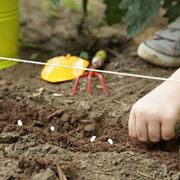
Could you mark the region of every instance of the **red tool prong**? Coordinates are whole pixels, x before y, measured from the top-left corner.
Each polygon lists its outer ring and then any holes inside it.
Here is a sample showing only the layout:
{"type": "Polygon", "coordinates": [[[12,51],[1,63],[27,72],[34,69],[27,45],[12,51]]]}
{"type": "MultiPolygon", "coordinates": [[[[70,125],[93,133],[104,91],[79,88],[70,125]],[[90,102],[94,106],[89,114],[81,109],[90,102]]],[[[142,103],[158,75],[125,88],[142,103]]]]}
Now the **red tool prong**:
{"type": "Polygon", "coordinates": [[[91,83],[92,79],[93,75],[94,77],[95,72],[92,71],[91,73],[90,71],[87,77],[87,91],[88,95],[91,95],[92,91],[91,83]]]}
{"type": "MultiPolygon", "coordinates": [[[[99,73],[93,71],[93,70],[90,72],[86,72],[83,74],[79,76],[75,79],[74,85],[72,89],[72,95],[75,95],[77,90],[78,85],[81,78],[87,76],[87,91],[88,95],[91,95],[92,91],[92,86],[91,88],[92,82],[92,77],[95,76],[100,80],[103,90],[104,93],[107,93],[108,89],[107,91],[107,87],[105,83],[104,77],[99,73]]],[[[98,65],[99,64],[95,63],[94,62],[93,67],[92,69],[96,69],[98,65]]]]}
{"type": "Polygon", "coordinates": [[[81,75],[76,78],[72,89],[72,95],[74,96],[76,94],[78,85],[81,78],[87,76],[88,74],[86,71],[85,73],[81,75]]]}
{"type": "Polygon", "coordinates": [[[105,83],[104,76],[103,78],[102,74],[95,72],[95,74],[94,75],[99,78],[100,81],[103,89],[104,94],[106,94],[108,91],[107,87],[105,83]]]}

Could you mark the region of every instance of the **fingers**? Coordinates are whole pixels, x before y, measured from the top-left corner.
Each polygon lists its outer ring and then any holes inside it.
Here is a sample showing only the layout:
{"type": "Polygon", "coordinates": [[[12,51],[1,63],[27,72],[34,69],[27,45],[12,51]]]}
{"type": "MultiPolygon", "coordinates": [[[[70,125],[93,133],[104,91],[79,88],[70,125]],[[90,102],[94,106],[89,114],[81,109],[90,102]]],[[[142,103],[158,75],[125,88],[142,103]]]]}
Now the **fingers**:
{"type": "Polygon", "coordinates": [[[129,120],[129,125],[128,123],[129,129],[129,135],[134,138],[136,138],[137,137],[136,132],[136,122],[135,113],[133,109],[133,107],[130,113],[129,120]]]}
{"type": "Polygon", "coordinates": [[[159,142],[161,139],[161,128],[160,121],[158,119],[154,118],[155,119],[151,119],[151,120],[148,124],[148,132],[149,140],[154,143],[159,142]]]}
{"type": "Polygon", "coordinates": [[[148,134],[148,127],[145,117],[143,120],[143,117],[138,117],[140,118],[136,120],[136,131],[138,140],[142,142],[147,142],[149,141],[148,134]]]}
{"type": "Polygon", "coordinates": [[[131,137],[136,138],[140,141],[143,142],[151,142],[156,143],[160,141],[161,140],[171,140],[175,135],[175,127],[177,120],[177,115],[168,111],[164,115],[164,111],[157,109],[149,108],[149,106],[146,107],[144,104],[138,104],[136,103],[132,108],[130,114],[128,127],[129,125],[129,134],[131,137]]]}
{"type": "Polygon", "coordinates": [[[164,118],[162,121],[161,128],[162,133],[161,131],[162,139],[165,140],[171,140],[175,135],[175,130],[176,120],[175,122],[173,118],[167,118],[169,119],[164,118]]]}
{"type": "Polygon", "coordinates": [[[173,118],[169,119],[162,120],[156,116],[142,116],[144,115],[139,116],[137,115],[138,113],[133,110],[132,110],[130,114],[129,121],[129,135],[134,138],[137,138],[139,141],[144,142],[151,142],[156,143],[160,141],[161,139],[166,140],[171,140],[175,135],[175,121],[173,124],[173,118]]]}
{"type": "Polygon", "coordinates": [[[133,107],[130,113],[129,122],[129,135],[134,138],[137,138],[139,141],[144,142],[148,142],[148,130],[146,121],[145,117],[143,120],[143,116],[142,113],[135,107],[137,106],[133,106],[133,107]]]}

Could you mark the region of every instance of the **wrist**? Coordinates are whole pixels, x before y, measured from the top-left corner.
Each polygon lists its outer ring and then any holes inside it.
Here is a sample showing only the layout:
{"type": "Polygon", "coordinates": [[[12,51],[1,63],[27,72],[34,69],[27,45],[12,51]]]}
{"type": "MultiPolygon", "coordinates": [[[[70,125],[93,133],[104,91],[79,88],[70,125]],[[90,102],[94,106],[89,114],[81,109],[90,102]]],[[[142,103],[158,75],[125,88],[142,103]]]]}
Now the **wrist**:
{"type": "MultiPolygon", "coordinates": [[[[176,91],[179,91],[176,93],[179,93],[180,91],[180,82],[177,82],[166,81],[163,83],[167,85],[168,84],[170,89],[171,88],[172,88],[176,91]]],[[[179,80],[180,81],[180,68],[172,74],[169,78],[172,79],[179,80]]]]}

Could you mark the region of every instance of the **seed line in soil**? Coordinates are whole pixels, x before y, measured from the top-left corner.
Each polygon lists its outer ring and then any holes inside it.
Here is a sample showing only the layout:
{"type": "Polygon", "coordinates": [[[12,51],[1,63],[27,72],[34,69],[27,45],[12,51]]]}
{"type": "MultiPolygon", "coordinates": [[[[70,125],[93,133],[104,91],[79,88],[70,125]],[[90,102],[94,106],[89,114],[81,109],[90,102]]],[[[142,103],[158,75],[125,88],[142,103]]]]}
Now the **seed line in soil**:
{"type": "Polygon", "coordinates": [[[44,65],[56,67],[60,67],[72,69],[76,69],[83,70],[87,71],[96,72],[107,74],[122,76],[134,77],[139,78],[154,80],[164,81],[175,82],[180,83],[180,80],[175,79],[171,78],[167,78],[151,76],[135,74],[121,72],[111,71],[95,69],[87,68],[78,67],[74,66],[70,66],[64,65],[54,64],[46,63],[38,61],[33,61],[20,59],[4,57],[0,57],[0,60],[12,61],[25,63],[32,64],[40,65],[44,66],[44,65]]]}

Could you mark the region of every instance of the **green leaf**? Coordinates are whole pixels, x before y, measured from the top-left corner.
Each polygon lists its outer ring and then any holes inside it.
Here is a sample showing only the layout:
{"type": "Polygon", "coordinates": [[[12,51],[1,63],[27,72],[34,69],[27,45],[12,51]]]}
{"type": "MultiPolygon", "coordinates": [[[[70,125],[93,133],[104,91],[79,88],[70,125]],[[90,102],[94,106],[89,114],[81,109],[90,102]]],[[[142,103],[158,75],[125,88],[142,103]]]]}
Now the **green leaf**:
{"type": "Polygon", "coordinates": [[[82,58],[89,60],[87,59],[89,59],[89,55],[88,52],[84,51],[82,51],[79,56],[82,58]]]}
{"type": "Polygon", "coordinates": [[[133,0],[123,0],[120,6],[123,9],[128,9],[128,11],[125,18],[125,21],[127,29],[127,33],[129,38],[134,36],[137,33],[144,29],[149,23],[152,18],[153,17],[159,14],[160,4],[160,0],[141,0],[137,1],[133,0]]]}
{"type": "Polygon", "coordinates": [[[59,6],[60,0],[49,0],[53,3],[52,4],[57,6],[58,4],[59,6]]]}
{"type": "Polygon", "coordinates": [[[106,17],[106,20],[109,25],[113,25],[112,24],[120,22],[125,13],[125,12],[124,8],[123,11],[120,7],[120,4],[122,0],[104,0],[104,2],[106,5],[106,9],[105,13],[106,17]]]}
{"type": "Polygon", "coordinates": [[[65,6],[71,9],[77,10],[81,10],[81,5],[78,1],[74,0],[61,0],[61,3],[65,6]]]}
{"type": "Polygon", "coordinates": [[[48,12],[51,16],[56,17],[60,16],[59,15],[58,8],[59,3],[56,3],[60,1],[58,0],[54,1],[56,0],[41,0],[41,6],[42,10],[48,12]]]}
{"type": "Polygon", "coordinates": [[[165,15],[169,20],[169,22],[171,22],[175,20],[179,15],[180,17],[180,1],[178,0],[165,0],[163,6],[163,7],[167,10],[165,15]]]}
{"type": "Polygon", "coordinates": [[[34,60],[38,58],[40,54],[38,53],[32,53],[30,57],[30,60],[34,60]]]}
{"type": "MultiPolygon", "coordinates": [[[[134,36],[137,33],[143,30],[150,22],[152,18],[158,15],[161,7],[160,5],[161,3],[166,11],[166,12],[165,16],[168,17],[169,21],[174,21],[179,15],[180,17],[180,0],[103,0],[104,4],[105,2],[106,8],[105,15],[107,23],[110,25],[117,23],[118,23],[123,19],[125,19],[126,29],[127,27],[127,33],[129,38],[134,36]]],[[[60,1],[64,4],[75,9],[80,9],[80,6],[79,1],[74,0],[49,0],[47,1],[52,3],[54,7],[58,5],[60,1]]],[[[87,8],[89,0],[81,0],[84,14],[85,17],[87,14],[87,8]]]]}

